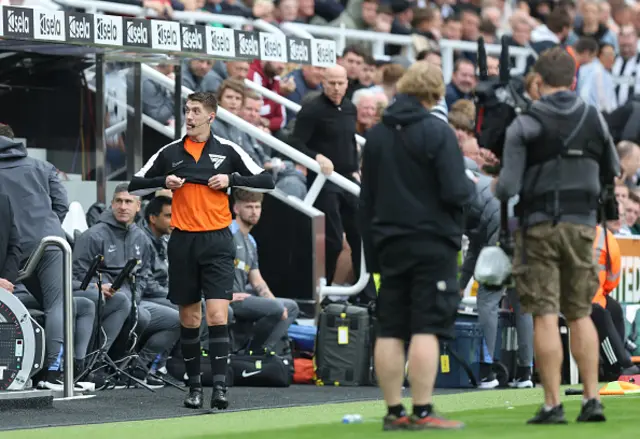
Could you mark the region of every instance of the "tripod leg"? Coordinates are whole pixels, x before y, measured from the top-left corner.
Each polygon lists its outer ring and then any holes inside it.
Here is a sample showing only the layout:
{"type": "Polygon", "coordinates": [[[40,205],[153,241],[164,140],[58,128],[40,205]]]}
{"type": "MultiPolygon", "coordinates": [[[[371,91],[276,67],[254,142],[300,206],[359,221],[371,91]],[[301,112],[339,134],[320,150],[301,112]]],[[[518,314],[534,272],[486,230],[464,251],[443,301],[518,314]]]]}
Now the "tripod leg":
{"type": "Polygon", "coordinates": [[[176,384],[164,378],[158,374],[154,374],[154,378],[155,377],[159,379],[167,385],[171,386],[183,392],[186,392],[186,389],[182,386],[176,384]]]}
{"type": "Polygon", "coordinates": [[[119,366],[106,354],[105,359],[116,371],[113,375],[120,374],[126,377],[130,380],[135,382],[148,390],[155,393],[155,390],[150,387],[143,381],[135,377],[129,373],[124,370],[119,366]]]}

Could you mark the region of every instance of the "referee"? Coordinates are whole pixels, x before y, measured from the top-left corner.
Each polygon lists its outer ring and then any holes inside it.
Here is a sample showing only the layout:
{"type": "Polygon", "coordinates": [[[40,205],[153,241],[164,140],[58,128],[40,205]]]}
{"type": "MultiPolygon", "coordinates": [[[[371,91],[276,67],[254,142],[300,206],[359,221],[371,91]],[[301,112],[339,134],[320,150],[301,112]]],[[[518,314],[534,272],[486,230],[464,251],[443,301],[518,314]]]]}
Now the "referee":
{"type": "Polygon", "coordinates": [[[225,409],[229,406],[226,394],[226,375],[229,355],[228,308],[232,295],[235,249],[229,226],[232,221],[228,198],[227,189],[234,186],[273,189],[274,182],[271,176],[260,167],[236,144],[213,134],[210,127],[216,115],[218,105],[214,92],[198,92],[188,96],[185,108],[187,136],[161,148],[132,179],[128,189],[141,195],[155,191],[159,187],[174,190],[171,224],[174,228],[168,246],[169,272],[169,300],[179,306],[181,325],[181,346],[188,378],[189,393],[184,402],[185,407],[196,409],[203,407],[203,393],[200,375],[200,345],[199,330],[202,318],[200,305],[202,296],[206,299],[206,318],[209,335],[209,351],[214,385],[211,400],[211,408],[225,409]]]}

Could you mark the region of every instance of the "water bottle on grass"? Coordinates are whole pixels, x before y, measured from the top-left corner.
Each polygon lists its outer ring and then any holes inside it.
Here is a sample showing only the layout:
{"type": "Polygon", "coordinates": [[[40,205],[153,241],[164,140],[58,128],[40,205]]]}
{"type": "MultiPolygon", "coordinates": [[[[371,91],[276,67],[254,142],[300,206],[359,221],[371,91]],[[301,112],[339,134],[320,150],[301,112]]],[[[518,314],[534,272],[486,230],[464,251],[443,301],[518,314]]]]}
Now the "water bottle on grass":
{"type": "Polygon", "coordinates": [[[363,422],[362,416],[358,414],[349,414],[344,416],[342,420],[343,424],[358,424],[363,422]]]}

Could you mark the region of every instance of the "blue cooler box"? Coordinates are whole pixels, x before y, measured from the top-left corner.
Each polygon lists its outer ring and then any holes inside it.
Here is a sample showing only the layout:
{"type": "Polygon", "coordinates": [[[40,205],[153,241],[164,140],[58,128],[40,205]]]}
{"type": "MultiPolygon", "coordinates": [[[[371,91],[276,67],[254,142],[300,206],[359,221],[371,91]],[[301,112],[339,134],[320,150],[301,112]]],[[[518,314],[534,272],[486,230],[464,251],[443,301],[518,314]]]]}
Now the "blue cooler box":
{"type": "Polygon", "coordinates": [[[455,324],[456,338],[440,346],[440,366],[435,385],[436,388],[471,388],[472,386],[467,372],[450,352],[452,350],[469,365],[476,379],[479,380],[479,373],[480,361],[482,357],[484,339],[482,330],[476,321],[462,320],[457,320],[455,324]]]}
{"type": "Polygon", "coordinates": [[[288,332],[289,337],[293,342],[294,348],[299,351],[306,352],[315,352],[315,341],[317,333],[317,329],[316,326],[294,324],[289,327],[288,332]]]}

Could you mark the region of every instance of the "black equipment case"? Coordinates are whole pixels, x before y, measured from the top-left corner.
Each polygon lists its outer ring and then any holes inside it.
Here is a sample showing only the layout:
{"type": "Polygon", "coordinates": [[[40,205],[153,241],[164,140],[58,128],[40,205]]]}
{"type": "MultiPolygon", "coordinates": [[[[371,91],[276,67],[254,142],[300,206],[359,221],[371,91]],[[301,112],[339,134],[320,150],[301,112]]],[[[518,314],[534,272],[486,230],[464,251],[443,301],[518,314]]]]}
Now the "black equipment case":
{"type": "Polygon", "coordinates": [[[315,354],[316,381],[318,385],[362,386],[372,384],[373,378],[373,364],[372,360],[373,342],[372,318],[369,309],[348,304],[330,304],[321,313],[319,317],[315,354]]]}

